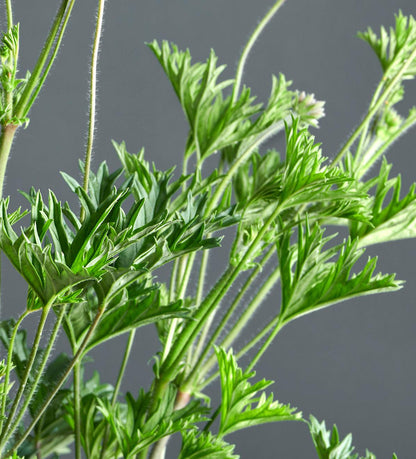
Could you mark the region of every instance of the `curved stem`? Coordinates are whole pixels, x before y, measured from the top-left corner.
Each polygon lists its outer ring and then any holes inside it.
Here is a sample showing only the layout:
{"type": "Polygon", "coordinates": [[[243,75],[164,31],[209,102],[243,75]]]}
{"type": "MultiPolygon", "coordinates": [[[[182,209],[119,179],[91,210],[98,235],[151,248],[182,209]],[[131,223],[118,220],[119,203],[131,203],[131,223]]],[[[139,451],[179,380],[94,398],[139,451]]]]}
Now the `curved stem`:
{"type": "Polygon", "coordinates": [[[221,346],[227,348],[231,346],[233,342],[237,339],[240,334],[242,330],[247,324],[249,320],[253,315],[264,300],[266,296],[270,293],[271,289],[275,286],[278,281],[280,277],[280,269],[278,266],[270,275],[260,288],[257,293],[243,313],[238,319],[230,332],[221,343],[221,346]]]}
{"type": "Polygon", "coordinates": [[[0,438],[0,452],[10,435],[8,431],[18,408],[18,406],[25,391],[38,350],[44,327],[54,299],[53,297],[43,308],[41,316],[29,358],[26,367],[24,375],[21,382],[17,393],[11,408],[2,434],[0,438]]]}
{"type": "Polygon", "coordinates": [[[233,88],[232,101],[235,102],[238,97],[245,65],[249,54],[255,43],[262,32],[267,25],[283,4],[285,0],[278,0],[272,8],[268,12],[260,22],[251,36],[245,46],[242,54],[239,61],[236,74],[234,87],[233,88]]]}
{"type": "Polygon", "coordinates": [[[48,344],[43,355],[37,374],[30,386],[31,386],[24,403],[21,408],[17,414],[14,422],[10,429],[10,435],[8,435],[9,438],[18,427],[26,411],[29,406],[35,392],[36,392],[39,383],[56,340],[62,321],[64,315],[67,307],[62,307],[56,321],[51,335],[48,341],[48,344]]]}
{"type": "Polygon", "coordinates": [[[30,311],[25,311],[20,317],[17,321],[13,329],[12,335],[11,335],[8,348],[7,362],[6,367],[5,378],[3,386],[2,403],[0,415],[0,433],[2,433],[3,420],[5,416],[7,388],[8,388],[10,379],[10,374],[12,369],[13,355],[13,351],[15,339],[20,325],[25,318],[29,315],[30,311]]]}
{"type": "Polygon", "coordinates": [[[6,5],[7,23],[7,27],[10,31],[13,26],[13,22],[12,5],[11,0],[5,0],[6,5]]]}
{"type": "Polygon", "coordinates": [[[102,29],[104,13],[105,0],[99,0],[98,7],[96,25],[93,43],[93,48],[91,60],[90,88],[89,109],[88,135],[87,140],[87,144],[85,156],[85,165],[83,187],[86,192],[88,191],[89,174],[92,154],[94,138],[96,111],[97,74],[98,60],[100,41],[102,33],[102,29]]]}

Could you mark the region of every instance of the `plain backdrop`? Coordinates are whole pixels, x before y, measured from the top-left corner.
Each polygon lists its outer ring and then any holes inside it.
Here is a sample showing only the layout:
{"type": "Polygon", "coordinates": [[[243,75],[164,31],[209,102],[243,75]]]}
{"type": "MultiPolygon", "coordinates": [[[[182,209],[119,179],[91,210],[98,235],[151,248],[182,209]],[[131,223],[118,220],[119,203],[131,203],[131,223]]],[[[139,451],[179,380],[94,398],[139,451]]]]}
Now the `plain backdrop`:
{"type": "MultiPolygon", "coordinates": [[[[258,377],[276,380],[273,390],[277,398],[332,424],[336,422],[342,435],[352,431],[357,450],[363,454],[367,446],[380,459],[390,458],[394,450],[401,459],[416,458],[415,429],[416,325],[414,267],[416,241],[410,240],[373,247],[369,254],[379,254],[379,269],[384,272],[395,272],[408,283],[398,293],[364,297],[308,316],[286,327],[257,367],[258,377]]],[[[222,63],[227,64],[226,76],[232,77],[243,46],[257,22],[272,4],[272,0],[111,0],[107,5],[99,75],[99,107],[93,168],[105,159],[113,169],[119,165],[110,140],[125,140],[130,153],[146,147],[146,158],[163,170],[179,163],[184,147],[187,129],[183,114],[170,86],[157,61],[144,43],[155,39],[172,41],[182,48],[189,47],[194,60],[205,60],[213,47],[222,63]]],[[[269,94],[272,74],[284,73],[297,89],[315,93],[316,98],[326,100],[326,117],[314,133],[323,146],[324,155],[333,158],[348,134],[361,119],[381,74],[377,59],[368,46],[355,35],[369,25],[377,30],[381,24],[392,25],[399,7],[407,14],[416,14],[415,0],[289,0],[261,37],[249,59],[244,81],[263,102],[269,94]]],[[[84,155],[86,135],[89,63],[96,4],[93,0],[77,1],[62,49],[45,87],[30,114],[30,125],[18,134],[8,166],[5,195],[11,195],[11,209],[25,202],[16,190],[28,190],[32,185],[46,193],[50,187],[63,200],[72,198],[58,171],[80,177],[77,160],[84,155]]],[[[304,459],[316,457],[306,426],[300,423],[280,423],[260,427],[231,436],[227,439],[237,444],[236,452],[244,459],[304,459]]],[[[32,68],[56,9],[57,0],[15,1],[15,20],[21,23],[21,72],[32,68]]],[[[153,326],[139,330],[123,388],[136,394],[140,386],[148,387],[152,373],[150,360],[158,345],[153,326]]],[[[416,173],[415,131],[394,145],[388,155],[394,163],[394,172],[403,174],[404,190],[414,181],[416,173]]],[[[19,278],[5,262],[3,269],[3,319],[17,315],[25,305],[25,290],[19,278]]],[[[94,354],[95,363],[88,366],[90,373],[97,366],[104,382],[114,382],[125,338],[120,338],[99,348],[94,354]]],[[[416,82],[406,84],[407,100],[401,107],[404,112],[416,101],[416,82]]],[[[268,307],[277,308],[276,294],[268,297],[268,307]]],[[[1,3],[0,15],[4,29],[4,7],[1,3]]],[[[211,265],[212,282],[218,272],[211,265]]],[[[175,444],[169,457],[176,457],[175,444]]],[[[223,255],[218,250],[215,256],[220,260],[223,255]]]]}

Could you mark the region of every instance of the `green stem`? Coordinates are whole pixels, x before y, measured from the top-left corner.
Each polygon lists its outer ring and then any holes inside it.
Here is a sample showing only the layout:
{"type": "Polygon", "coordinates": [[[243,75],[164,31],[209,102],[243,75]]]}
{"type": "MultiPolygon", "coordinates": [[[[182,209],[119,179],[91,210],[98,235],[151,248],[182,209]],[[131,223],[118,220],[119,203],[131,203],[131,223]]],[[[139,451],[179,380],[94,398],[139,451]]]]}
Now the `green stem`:
{"type": "MultiPolygon", "coordinates": [[[[203,295],[205,278],[208,264],[209,251],[204,251],[202,257],[199,274],[195,305],[198,309],[202,301],[203,295]]],[[[211,314],[211,315],[204,326],[196,348],[191,360],[191,367],[195,364],[201,352],[215,314],[211,314]]]]}
{"type": "Polygon", "coordinates": [[[0,200],[3,196],[4,186],[4,182],[7,164],[11,149],[15,133],[18,126],[12,124],[8,124],[1,127],[0,142],[0,200]]]}
{"type": "Polygon", "coordinates": [[[217,418],[221,411],[221,404],[220,404],[215,411],[211,417],[211,418],[206,424],[204,427],[203,432],[208,432],[209,430],[209,429],[214,422],[216,418],[217,418]]]}
{"type": "Polygon", "coordinates": [[[278,333],[283,327],[285,323],[281,323],[279,319],[275,327],[266,340],[260,348],[248,366],[247,365],[246,371],[249,372],[253,369],[262,356],[268,348],[278,333]]]}
{"type": "Polygon", "coordinates": [[[55,41],[54,40],[55,45],[48,63],[47,64],[45,69],[39,79],[38,83],[31,96],[29,101],[26,106],[23,116],[26,117],[31,107],[35,101],[39,93],[43,86],[46,79],[55,60],[60,48],[61,43],[75,3],[75,0],[71,0],[69,5],[61,22],[61,26],[59,32],[55,41]]]}
{"type": "Polygon", "coordinates": [[[8,416],[4,429],[0,438],[0,452],[11,433],[8,432],[9,429],[17,410],[18,406],[25,391],[38,350],[44,327],[54,299],[53,298],[43,307],[36,334],[23,377],[20,383],[19,389],[16,395],[8,416]]]}
{"type": "Polygon", "coordinates": [[[59,331],[61,326],[63,317],[65,313],[66,307],[62,307],[56,321],[51,335],[48,341],[48,344],[45,350],[40,364],[36,376],[33,381],[30,385],[31,386],[24,403],[19,411],[13,424],[9,430],[10,432],[8,438],[16,431],[32,400],[33,396],[37,389],[40,381],[56,340],[59,331]]]}
{"type": "Polygon", "coordinates": [[[177,275],[179,267],[179,258],[176,258],[173,265],[170,279],[169,292],[169,301],[173,303],[176,299],[176,289],[177,275]]]}
{"type": "Polygon", "coordinates": [[[17,335],[18,330],[23,320],[29,315],[30,311],[25,311],[19,318],[14,326],[12,334],[10,338],[8,349],[7,362],[6,367],[5,378],[3,387],[2,402],[0,416],[0,433],[3,434],[3,420],[5,416],[6,404],[7,389],[9,385],[10,378],[10,374],[12,369],[13,361],[13,352],[15,339],[17,335]]]}
{"type": "MultiPolygon", "coordinates": [[[[355,160],[357,160],[361,157],[364,144],[367,137],[369,125],[369,121],[363,128],[363,130],[360,137],[355,156],[355,160]]],[[[373,107],[379,97],[384,85],[384,79],[382,79],[379,83],[374,93],[370,103],[369,108],[373,107]]]]}
{"type": "Polygon", "coordinates": [[[225,348],[229,348],[232,344],[238,337],[251,318],[262,303],[271,290],[276,284],[280,277],[280,269],[278,266],[270,275],[266,281],[262,285],[255,296],[251,301],[249,305],[238,319],[229,333],[222,342],[221,346],[225,348]]]}
{"type": "Polygon", "coordinates": [[[247,250],[237,266],[228,269],[210,293],[196,313],[194,317],[195,320],[189,322],[177,339],[175,347],[169,355],[161,369],[164,378],[170,379],[178,370],[180,365],[182,356],[192,344],[196,337],[202,329],[203,325],[209,316],[215,309],[234,281],[238,276],[271,225],[275,220],[281,211],[280,205],[277,205],[274,211],[265,222],[250,246],[247,250]]]}
{"type": "Polygon", "coordinates": [[[13,19],[12,8],[12,4],[11,0],[5,0],[6,5],[7,21],[7,26],[8,30],[11,30],[13,26],[13,19]]]}
{"type": "Polygon", "coordinates": [[[416,112],[415,115],[408,118],[396,132],[388,138],[388,140],[381,145],[371,156],[367,162],[362,165],[364,166],[358,168],[357,177],[359,178],[363,177],[374,164],[391,145],[400,137],[416,124],[416,112]]]}
{"type": "Polygon", "coordinates": [[[115,406],[120,389],[129,358],[134,341],[135,337],[136,329],[133,329],[130,333],[128,339],[121,366],[119,372],[118,378],[115,387],[112,400],[112,407],[115,406]]]}
{"type": "Polygon", "coordinates": [[[90,89],[89,108],[89,114],[88,131],[87,144],[85,156],[85,165],[83,187],[86,192],[88,191],[88,186],[90,167],[93,147],[95,126],[96,110],[97,77],[98,59],[99,49],[102,32],[102,28],[104,13],[105,0],[99,0],[98,7],[96,25],[93,43],[93,49],[91,59],[90,89]]]}
{"type": "Polygon", "coordinates": [[[334,164],[340,162],[363,130],[367,129],[368,124],[384,103],[401,79],[403,75],[414,60],[416,56],[416,47],[400,70],[396,75],[390,82],[386,87],[379,98],[368,111],[367,114],[363,120],[355,130],[333,161],[334,164]]]}
{"type": "MultiPolygon", "coordinates": [[[[182,257],[180,264],[180,272],[179,279],[181,280],[178,287],[178,290],[175,295],[176,300],[185,298],[186,291],[189,281],[194,259],[195,257],[195,253],[182,257]]],[[[175,337],[176,330],[178,325],[182,319],[175,318],[170,321],[170,325],[161,361],[163,362],[166,358],[169,352],[172,347],[175,337]]]]}
{"type": "Polygon", "coordinates": [[[28,103],[30,100],[33,92],[38,84],[40,78],[53,45],[61,27],[61,23],[65,15],[65,13],[69,0],[62,0],[61,4],[57,12],[45,44],[37,61],[31,75],[19,100],[15,108],[15,112],[14,114],[17,119],[23,118],[24,114],[28,112],[28,103]]]}
{"type": "Polygon", "coordinates": [[[260,22],[253,33],[250,37],[244,49],[239,61],[236,74],[234,87],[233,88],[232,101],[235,102],[238,97],[245,65],[249,54],[255,43],[262,32],[267,25],[283,4],[285,0],[278,0],[272,8],[268,12],[260,22]]]}
{"type": "Polygon", "coordinates": [[[101,318],[105,311],[106,305],[104,304],[98,311],[89,329],[77,351],[67,368],[57,383],[55,387],[44,402],[28,427],[6,454],[5,457],[7,457],[17,450],[19,446],[23,443],[35,426],[46,410],[53,399],[67,379],[77,362],[81,359],[91,337],[99,323],[101,318]]]}
{"type": "MultiPolygon", "coordinates": [[[[271,321],[252,339],[236,354],[236,359],[238,360],[246,354],[262,340],[270,331],[276,327],[279,321],[279,315],[271,321]]],[[[219,376],[219,372],[218,370],[208,378],[199,386],[198,385],[198,390],[201,391],[215,380],[219,376]]]]}
{"type": "Polygon", "coordinates": [[[74,366],[73,376],[73,380],[74,412],[74,423],[75,445],[75,459],[81,459],[81,395],[81,363],[79,360],[74,366]]]}
{"type": "MultiPolygon", "coordinates": [[[[278,266],[263,284],[242,314],[233,325],[226,337],[221,342],[220,346],[226,349],[228,349],[239,336],[242,331],[253,316],[266,297],[270,292],[280,278],[280,270],[278,266]]],[[[216,362],[216,355],[212,354],[203,365],[201,365],[195,373],[195,377],[197,377],[201,380],[209,373],[216,362]]],[[[188,385],[197,383],[196,379],[192,382],[190,378],[188,385]]],[[[216,332],[215,340],[218,335],[220,334],[216,332]]],[[[210,348],[215,342],[211,340],[212,342],[210,348]]],[[[210,349],[208,348],[205,356],[210,349]]],[[[225,327],[226,323],[222,325],[225,327]]],[[[218,332],[220,331],[218,326],[218,332]]]]}
{"type": "MultiPolygon", "coordinates": [[[[184,387],[189,387],[195,382],[194,379],[203,377],[204,371],[200,372],[205,359],[215,343],[218,337],[228,323],[229,320],[234,313],[236,309],[240,304],[240,302],[243,297],[274,252],[274,245],[269,249],[263,259],[252,272],[241,289],[239,291],[232,303],[218,325],[204,349],[198,356],[198,360],[184,384],[184,387]]],[[[229,334],[234,333],[235,326],[234,324],[229,334]]],[[[248,314],[244,314],[246,318],[248,314]]]]}
{"type": "Polygon", "coordinates": [[[208,250],[204,250],[206,251],[203,251],[200,268],[199,274],[198,281],[196,296],[196,303],[197,307],[199,306],[202,301],[204,289],[205,280],[209,257],[210,252],[208,250]]]}

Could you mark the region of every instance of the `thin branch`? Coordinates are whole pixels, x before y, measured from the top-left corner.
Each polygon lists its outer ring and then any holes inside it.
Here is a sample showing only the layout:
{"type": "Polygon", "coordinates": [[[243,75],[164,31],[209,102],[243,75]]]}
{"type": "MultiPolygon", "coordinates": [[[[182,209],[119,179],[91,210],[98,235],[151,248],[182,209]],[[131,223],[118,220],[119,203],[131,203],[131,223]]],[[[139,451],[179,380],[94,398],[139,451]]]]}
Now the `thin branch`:
{"type": "Polygon", "coordinates": [[[272,8],[268,12],[260,22],[253,33],[250,37],[243,51],[239,61],[236,74],[234,87],[233,88],[232,101],[235,102],[238,97],[245,65],[249,54],[255,43],[260,35],[263,31],[267,25],[283,4],[286,0],[278,0],[272,8]]]}
{"type": "Polygon", "coordinates": [[[93,43],[93,48],[91,60],[90,87],[89,110],[88,135],[87,140],[87,144],[85,156],[85,165],[83,187],[86,192],[88,191],[88,186],[90,167],[93,148],[96,117],[96,104],[97,82],[97,73],[99,49],[102,31],[104,12],[105,0],[99,0],[98,7],[96,25],[93,43]]]}

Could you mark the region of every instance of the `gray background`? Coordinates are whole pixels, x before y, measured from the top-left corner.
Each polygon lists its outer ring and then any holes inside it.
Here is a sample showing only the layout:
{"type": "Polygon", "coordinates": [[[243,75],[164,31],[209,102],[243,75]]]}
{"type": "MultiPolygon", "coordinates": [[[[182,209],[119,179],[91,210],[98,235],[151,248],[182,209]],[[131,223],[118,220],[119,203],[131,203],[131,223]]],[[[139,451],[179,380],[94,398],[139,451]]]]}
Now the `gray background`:
{"type": "MultiPolygon", "coordinates": [[[[389,458],[394,450],[401,459],[416,458],[414,445],[415,417],[414,381],[415,377],[415,271],[414,266],[415,240],[373,248],[370,253],[380,255],[379,269],[385,272],[398,272],[398,278],[408,280],[405,288],[398,293],[381,296],[370,296],[310,315],[287,327],[258,366],[258,376],[278,381],[273,388],[276,397],[331,423],[336,422],[342,433],[353,432],[355,446],[363,454],[367,447],[381,459],[389,458]]],[[[272,4],[272,0],[163,0],[141,1],[116,0],[108,2],[100,68],[99,103],[95,165],[105,159],[113,167],[119,167],[109,139],[126,140],[129,151],[134,152],[145,146],[148,160],[153,160],[161,170],[180,162],[186,135],[186,123],[168,82],[155,59],[143,43],[154,38],[172,40],[181,48],[189,47],[194,59],[205,59],[211,47],[215,49],[221,62],[229,65],[226,74],[232,77],[241,48],[258,20],[272,4]]],[[[363,114],[380,75],[378,63],[368,46],[355,37],[356,31],[393,23],[393,13],[400,8],[409,15],[416,12],[415,0],[325,0],[290,0],[261,38],[249,60],[244,80],[263,101],[270,91],[271,74],[282,72],[293,81],[295,88],[315,93],[318,98],[326,100],[327,116],[316,133],[326,156],[332,157],[363,114]]],[[[63,48],[46,86],[31,113],[30,127],[19,132],[9,164],[5,193],[12,195],[12,208],[25,201],[15,193],[33,186],[45,192],[51,187],[62,200],[71,197],[59,174],[60,169],[79,178],[77,160],[83,157],[86,137],[88,69],[96,1],[84,0],[76,5],[63,48]]],[[[282,423],[261,427],[230,436],[242,458],[277,458],[294,459],[316,457],[306,427],[301,424],[282,423]]],[[[21,71],[32,67],[56,8],[56,0],[15,1],[15,19],[21,22],[21,71]]],[[[147,363],[156,347],[155,334],[151,326],[138,332],[133,357],[124,388],[133,392],[150,381],[151,365],[147,363]]],[[[394,171],[402,173],[406,190],[415,177],[415,131],[395,144],[389,155],[395,164],[394,171]]],[[[7,265],[3,268],[3,318],[18,314],[25,302],[25,292],[17,276],[7,265]]],[[[113,381],[124,339],[117,339],[97,351],[93,357],[105,381],[113,381]]],[[[415,101],[416,84],[407,86],[408,101],[415,101]]],[[[268,306],[277,307],[271,295],[268,306]]]]}

